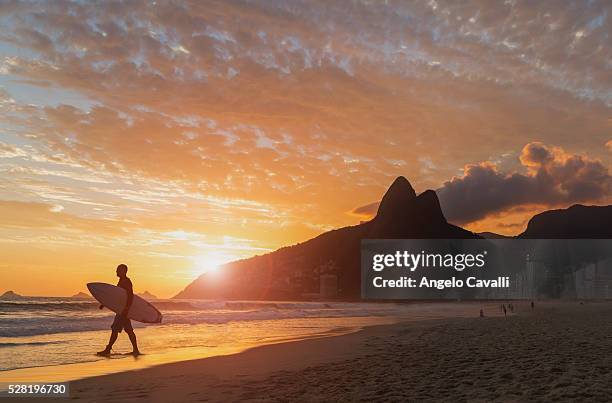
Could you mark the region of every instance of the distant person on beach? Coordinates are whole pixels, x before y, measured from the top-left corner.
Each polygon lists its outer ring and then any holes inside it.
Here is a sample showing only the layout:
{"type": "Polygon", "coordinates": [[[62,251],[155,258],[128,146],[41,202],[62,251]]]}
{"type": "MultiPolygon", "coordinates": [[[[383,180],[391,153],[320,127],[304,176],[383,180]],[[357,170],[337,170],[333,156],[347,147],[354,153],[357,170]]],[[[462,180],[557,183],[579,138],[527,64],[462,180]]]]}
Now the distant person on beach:
{"type": "Polygon", "coordinates": [[[532,299],[531,304],[531,308],[533,311],[534,307],[534,302],[532,299]]]}
{"type": "MultiPolygon", "coordinates": [[[[110,356],[113,345],[117,339],[119,333],[125,330],[133,347],[132,355],[139,355],[140,353],[137,344],[137,340],[130,320],[127,315],[133,301],[134,295],[132,282],[127,276],[128,267],[124,264],[117,265],[116,274],[119,278],[117,286],[126,290],[127,294],[127,298],[126,305],[122,312],[117,313],[111,326],[111,335],[108,344],[105,349],[97,353],[97,355],[104,356],[110,356]]],[[[100,309],[104,309],[104,306],[100,304],[100,309]]]]}
{"type": "Polygon", "coordinates": [[[507,312],[505,304],[501,307],[503,307],[503,310],[504,316],[507,316],[507,312]]]}

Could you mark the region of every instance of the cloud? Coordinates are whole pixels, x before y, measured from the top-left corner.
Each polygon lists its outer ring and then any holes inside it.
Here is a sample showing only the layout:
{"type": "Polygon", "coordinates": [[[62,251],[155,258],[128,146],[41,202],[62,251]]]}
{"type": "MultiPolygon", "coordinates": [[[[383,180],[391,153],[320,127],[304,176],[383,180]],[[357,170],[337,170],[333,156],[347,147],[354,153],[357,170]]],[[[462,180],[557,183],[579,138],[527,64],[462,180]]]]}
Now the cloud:
{"type": "MultiPolygon", "coordinates": [[[[287,2],[277,1],[180,3],[133,1],[120,4],[37,0],[10,3],[0,8],[0,72],[3,78],[0,100],[2,141],[12,148],[0,149],[2,173],[15,164],[23,165],[8,183],[0,184],[1,198],[63,204],[64,212],[101,217],[140,219],[145,212],[165,217],[200,214],[216,224],[198,224],[201,231],[249,232],[252,238],[263,238],[283,225],[309,227],[293,233],[291,241],[303,239],[323,229],[352,224],[356,218],[344,213],[356,205],[373,201],[394,176],[407,173],[416,188],[436,188],[469,161],[484,161],[532,141],[534,137],[601,158],[601,145],[609,140],[609,94],[610,22],[605,5],[573,3],[394,2],[374,3],[287,2]],[[200,209],[182,198],[159,195],[147,183],[169,184],[175,194],[195,194],[208,200],[200,209]],[[94,176],[107,183],[91,184],[94,176]],[[248,212],[241,202],[253,203],[248,212]],[[29,155],[16,156],[18,148],[29,155]]],[[[499,164],[497,170],[533,169],[499,164]]],[[[289,242],[280,235],[273,235],[278,247],[289,242]]]]}
{"type": "Polygon", "coordinates": [[[374,216],[377,212],[380,202],[374,202],[356,208],[352,210],[351,210],[350,214],[367,218],[374,216]]]}
{"type": "Polygon", "coordinates": [[[3,230],[10,229],[24,229],[34,233],[33,230],[50,230],[52,229],[66,231],[90,236],[94,235],[109,236],[118,236],[127,234],[129,229],[134,227],[133,223],[126,222],[117,220],[84,218],[63,212],[63,206],[57,204],[53,205],[43,203],[10,201],[0,201],[0,217],[3,230]]]}
{"type": "Polygon", "coordinates": [[[1,142],[0,143],[0,159],[7,158],[7,159],[26,156],[27,154],[24,150],[18,147],[16,147],[12,145],[1,142]]]}
{"type": "MultiPolygon", "coordinates": [[[[487,162],[466,165],[462,176],[453,178],[445,182],[442,187],[436,189],[444,214],[449,221],[459,224],[471,223],[496,213],[510,210],[519,212],[520,206],[536,205],[547,206],[567,205],[579,202],[594,202],[607,199],[612,191],[612,176],[602,162],[577,154],[568,154],[562,148],[548,146],[540,142],[532,142],[523,147],[519,159],[523,167],[527,168],[527,173],[507,173],[499,171],[495,163],[487,162]]],[[[375,216],[379,202],[374,202],[352,209],[351,214],[366,217],[375,216]]]]}
{"type": "Polygon", "coordinates": [[[526,174],[500,172],[494,164],[488,162],[466,165],[463,176],[453,178],[437,190],[445,215],[450,221],[458,223],[468,223],[485,217],[490,214],[516,206],[528,204],[537,204],[549,206],[566,205],[578,202],[594,202],[609,197],[612,187],[612,177],[605,166],[600,161],[576,154],[569,154],[560,148],[547,146],[539,142],[526,144],[520,155],[521,164],[529,170],[526,174]]]}
{"type": "MultiPolygon", "coordinates": [[[[327,229],[353,224],[356,217],[343,213],[377,199],[395,176],[408,174],[416,189],[437,188],[468,162],[489,160],[538,139],[606,161],[609,153],[601,146],[610,140],[610,74],[612,13],[607,2],[511,1],[350,2],[257,0],[246,2],[208,1],[169,1],[89,2],[62,0],[0,1],[0,139],[0,199],[45,204],[41,211],[25,206],[4,207],[10,227],[0,225],[1,239],[22,239],[25,253],[10,245],[0,253],[31,257],[30,244],[47,245],[50,231],[67,244],[79,245],[81,257],[93,253],[85,244],[107,246],[114,256],[118,245],[145,244],[152,234],[181,229],[217,238],[227,236],[252,240],[257,247],[274,248],[307,239],[327,229]],[[85,228],[104,227],[106,218],[126,230],[111,243],[87,237],[85,228]],[[73,216],[100,220],[90,223],[71,221],[73,216]],[[55,226],[64,215],[70,226],[55,226]],[[46,211],[52,205],[62,205],[63,211],[46,211]],[[137,223],[137,228],[117,223],[137,223]]],[[[509,183],[533,183],[537,177],[568,178],[566,189],[552,186],[547,201],[597,193],[584,172],[598,170],[589,159],[565,160],[553,151],[534,148],[526,154],[524,163],[504,158],[492,165],[471,168],[463,186],[478,174],[503,188],[509,183]],[[522,172],[513,180],[502,172],[522,172]]],[[[154,252],[187,255],[191,250],[154,252]]],[[[157,267],[154,259],[143,267],[157,267]]],[[[490,209],[502,208],[491,200],[490,209]]]]}

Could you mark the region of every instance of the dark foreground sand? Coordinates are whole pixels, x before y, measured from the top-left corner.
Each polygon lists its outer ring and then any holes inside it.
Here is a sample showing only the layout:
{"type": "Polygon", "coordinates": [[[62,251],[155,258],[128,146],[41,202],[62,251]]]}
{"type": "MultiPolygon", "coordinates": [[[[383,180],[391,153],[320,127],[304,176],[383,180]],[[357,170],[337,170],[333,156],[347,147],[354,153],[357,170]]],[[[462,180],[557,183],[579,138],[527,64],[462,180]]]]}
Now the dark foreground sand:
{"type": "Polygon", "coordinates": [[[506,318],[501,317],[439,320],[374,327],[349,335],[260,347],[235,355],[169,364],[142,370],[80,380],[71,384],[73,398],[88,401],[114,401],[118,400],[171,402],[190,401],[404,401],[408,400],[489,401],[612,401],[612,303],[588,303],[581,305],[577,303],[539,304],[532,313],[523,302],[517,315],[506,318]]]}

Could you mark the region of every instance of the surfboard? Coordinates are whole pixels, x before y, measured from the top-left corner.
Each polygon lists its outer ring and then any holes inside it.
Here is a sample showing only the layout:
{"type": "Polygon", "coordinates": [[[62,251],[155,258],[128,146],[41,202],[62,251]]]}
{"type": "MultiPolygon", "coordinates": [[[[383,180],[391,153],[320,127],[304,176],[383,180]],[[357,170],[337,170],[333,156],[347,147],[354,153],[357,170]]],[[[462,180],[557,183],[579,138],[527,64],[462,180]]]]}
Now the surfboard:
{"type": "MultiPolygon", "coordinates": [[[[87,288],[95,299],[113,312],[118,313],[124,309],[127,298],[127,294],[125,290],[112,284],[95,282],[87,284],[87,288]]],[[[153,305],[137,295],[134,295],[133,301],[128,313],[128,318],[143,323],[161,323],[162,319],[162,315],[160,311],[156,309],[153,305]]]]}

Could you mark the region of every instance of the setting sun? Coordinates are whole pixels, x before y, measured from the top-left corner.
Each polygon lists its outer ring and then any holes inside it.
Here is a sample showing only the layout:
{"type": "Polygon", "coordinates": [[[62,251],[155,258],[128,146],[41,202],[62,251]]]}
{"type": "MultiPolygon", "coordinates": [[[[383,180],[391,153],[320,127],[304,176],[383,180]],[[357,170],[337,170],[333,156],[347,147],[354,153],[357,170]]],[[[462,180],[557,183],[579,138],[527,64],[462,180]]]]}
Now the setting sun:
{"type": "Polygon", "coordinates": [[[209,253],[198,255],[193,258],[193,267],[192,272],[195,277],[199,276],[206,273],[212,274],[213,273],[218,273],[220,270],[222,265],[236,259],[236,257],[232,256],[219,252],[209,252],[209,253]]]}

